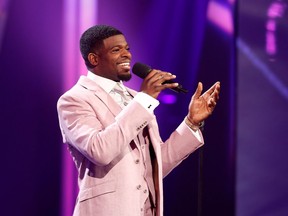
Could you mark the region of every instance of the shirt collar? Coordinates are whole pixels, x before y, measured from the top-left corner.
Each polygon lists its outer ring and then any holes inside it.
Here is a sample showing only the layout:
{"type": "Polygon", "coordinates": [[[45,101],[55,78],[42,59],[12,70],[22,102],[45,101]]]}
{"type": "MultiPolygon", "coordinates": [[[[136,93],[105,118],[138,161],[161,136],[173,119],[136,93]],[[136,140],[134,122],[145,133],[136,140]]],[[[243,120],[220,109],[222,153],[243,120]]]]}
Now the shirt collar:
{"type": "MultiPolygon", "coordinates": [[[[93,73],[90,71],[89,70],[87,74],[87,78],[88,78],[96,83],[108,93],[110,93],[114,88],[117,82],[114,81],[97,75],[93,73]]],[[[125,88],[121,80],[120,82],[122,87],[123,86],[125,88]]]]}

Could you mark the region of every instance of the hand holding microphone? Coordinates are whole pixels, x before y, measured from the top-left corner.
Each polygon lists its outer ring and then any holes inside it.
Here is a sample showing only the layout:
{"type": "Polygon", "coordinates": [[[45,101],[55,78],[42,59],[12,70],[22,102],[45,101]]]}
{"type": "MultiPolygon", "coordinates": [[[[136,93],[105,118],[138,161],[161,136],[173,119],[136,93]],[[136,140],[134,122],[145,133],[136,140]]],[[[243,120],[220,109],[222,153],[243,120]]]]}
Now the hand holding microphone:
{"type": "Polygon", "coordinates": [[[173,80],[177,77],[176,76],[170,73],[159,70],[151,69],[150,66],[141,63],[137,63],[132,67],[132,72],[141,78],[145,79],[144,80],[141,86],[141,91],[145,92],[146,93],[155,98],[157,98],[161,91],[168,88],[176,92],[188,93],[186,92],[189,92],[178,83],[173,80]]]}

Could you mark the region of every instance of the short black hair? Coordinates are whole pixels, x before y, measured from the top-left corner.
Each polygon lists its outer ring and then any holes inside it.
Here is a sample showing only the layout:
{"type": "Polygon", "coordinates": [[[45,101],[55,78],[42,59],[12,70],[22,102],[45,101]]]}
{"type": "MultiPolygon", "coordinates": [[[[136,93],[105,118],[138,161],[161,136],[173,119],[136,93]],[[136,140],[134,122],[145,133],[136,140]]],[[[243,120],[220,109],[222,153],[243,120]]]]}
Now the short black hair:
{"type": "Polygon", "coordinates": [[[103,44],[103,40],[112,36],[117,35],[123,34],[122,32],[114,27],[106,25],[95,25],[86,30],[82,35],[80,39],[80,51],[83,58],[88,69],[89,68],[93,68],[94,66],[90,64],[89,60],[88,59],[88,54],[94,51],[100,49],[103,44]]]}

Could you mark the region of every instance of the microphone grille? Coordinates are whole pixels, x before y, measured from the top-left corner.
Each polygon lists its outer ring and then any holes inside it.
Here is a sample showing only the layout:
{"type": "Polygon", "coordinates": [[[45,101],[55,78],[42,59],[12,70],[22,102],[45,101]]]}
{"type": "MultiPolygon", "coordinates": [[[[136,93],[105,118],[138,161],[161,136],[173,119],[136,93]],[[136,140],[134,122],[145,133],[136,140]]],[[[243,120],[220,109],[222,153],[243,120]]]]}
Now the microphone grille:
{"type": "Polygon", "coordinates": [[[151,67],[145,64],[137,62],[138,63],[135,63],[132,69],[132,72],[141,78],[143,78],[144,79],[148,74],[151,70],[151,67]]]}

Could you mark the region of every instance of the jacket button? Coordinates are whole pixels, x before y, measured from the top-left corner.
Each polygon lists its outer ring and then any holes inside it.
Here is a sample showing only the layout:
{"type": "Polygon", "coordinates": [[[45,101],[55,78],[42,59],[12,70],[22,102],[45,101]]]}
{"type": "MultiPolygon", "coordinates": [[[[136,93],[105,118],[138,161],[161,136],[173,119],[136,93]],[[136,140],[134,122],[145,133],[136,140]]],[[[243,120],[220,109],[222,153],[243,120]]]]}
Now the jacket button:
{"type": "Polygon", "coordinates": [[[141,185],[138,185],[137,188],[139,191],[141,189],[141,185]]]}
{"type": "Polygon", "coordinates": [[[138,159],[136,159],[135,162],[137,164],[139,164],[140,160],[138,159]]]}

